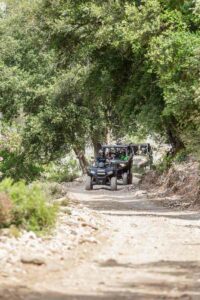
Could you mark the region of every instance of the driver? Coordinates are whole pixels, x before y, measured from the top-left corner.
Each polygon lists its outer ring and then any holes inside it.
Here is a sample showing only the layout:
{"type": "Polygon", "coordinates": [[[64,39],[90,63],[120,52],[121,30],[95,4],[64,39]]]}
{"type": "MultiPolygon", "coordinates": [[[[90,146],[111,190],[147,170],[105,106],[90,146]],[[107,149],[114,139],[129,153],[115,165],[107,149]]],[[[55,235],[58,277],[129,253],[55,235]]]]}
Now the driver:
{"type": "Polygon", "coordinates": [[[103,151],[104,150],[100,149],[98,154],[97,161],[97,162],[101,162],[105,160],[103,156],[103,151]]]}

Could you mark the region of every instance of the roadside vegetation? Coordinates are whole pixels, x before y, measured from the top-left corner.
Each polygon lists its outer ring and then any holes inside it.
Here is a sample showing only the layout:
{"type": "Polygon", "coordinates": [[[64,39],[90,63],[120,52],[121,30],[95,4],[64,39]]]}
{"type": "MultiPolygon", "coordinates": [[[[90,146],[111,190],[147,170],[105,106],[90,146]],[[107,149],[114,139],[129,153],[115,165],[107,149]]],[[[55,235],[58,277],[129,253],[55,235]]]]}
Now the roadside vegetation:
{"type": "Polygon", "coordinates": [[[34,184],[27,186],[24,181],[19,181],[15,183],[10,179],[4,179],[0,184],[0,226],[3,227],[15,226],[17,228],[37,232],[37,233],[46,232],[55,224],[58,207],[54,204],[48,202],[46,198],[44,193],[39,185],[34,184]]]}
{"type": "Polygon", "coordinates": [[[162,156],[162,160],[155,165],[154,168],[158,173],[159,174],[161,174],[169,169],[172,165],[177,163],[177,164],[185,162],[190,158],[189,153],[190,152],[185,149],[181,149],[176,155],[170,154],[166,154],[163,158],[162,156]]]}
{"type": "Polygon", "coordinates": [[[56,182],[60,183],[67,182],[71,182],[76,179],[76,178],[81,176],[81,173],[79,165],[77,159],[74,158],[74,156],[69,154],[66,159],[56,161],[48,164],[44,168],[42,175],[44,179],[50,182],[56,182]]]}

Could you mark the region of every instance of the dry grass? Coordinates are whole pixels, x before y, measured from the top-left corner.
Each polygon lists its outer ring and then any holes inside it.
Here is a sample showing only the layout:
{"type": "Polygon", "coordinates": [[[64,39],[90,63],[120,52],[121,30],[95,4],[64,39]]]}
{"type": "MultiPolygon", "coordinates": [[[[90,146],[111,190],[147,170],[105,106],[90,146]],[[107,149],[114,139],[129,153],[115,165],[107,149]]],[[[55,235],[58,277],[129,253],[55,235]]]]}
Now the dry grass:
{"type": "Polygon", "coordinates": [[[200,205],[200,167],[198,162],[192,161],[181,163],[174,163],[172,167],[167,171],[160,175],[154,171],[152,171],[144,176],[142,181],[142,185],[146,188],[153,189],[160,194],[167,196],[177,195],[181,197],[181,199],[185,200],[193,206],[196,205],[200,205]]]}
{"type": "Polygon", "coordinates": [[[12,212],[13,206],[11,201],[9,197],[6,193],[0,193],[0,226],[6,226],[4,225],[9,224],[12,218],[12,212]]]}

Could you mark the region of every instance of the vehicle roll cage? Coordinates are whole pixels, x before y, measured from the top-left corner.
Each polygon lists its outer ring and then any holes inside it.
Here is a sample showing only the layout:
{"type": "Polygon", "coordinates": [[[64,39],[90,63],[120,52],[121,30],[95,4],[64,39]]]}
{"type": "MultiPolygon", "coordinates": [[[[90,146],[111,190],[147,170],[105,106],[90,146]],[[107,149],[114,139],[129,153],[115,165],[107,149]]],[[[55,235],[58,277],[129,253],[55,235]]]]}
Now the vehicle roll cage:
{"type": "Polygon", "coordinates": [[[129,144],[111,145],[103,145],[101,149],[102,149],[104,157],[105,155],[107,153],[105,152],[110,150],[111,153],[115,153],[116,154],[121,152],[122,150],[126,152],[126,155],[130,156],[134,155],[138,155],[141,153],[147,155],[151,155],[152,153],[152,149],[150,144],[148,143],[135,144],[131,143],[133,144],[129,144]]]}
{"type": "Polygon", "coordinates": [[[105,156],[107,151],[113,154],[118,154],[122,152],[123,151],[128,156],[132,156],[133,152],[131,146],[129,145],[103,145],[101,149],[102,149],[103,153],[104,157],[105,156]]]}
{"type": "Polygon", "coordinates": [[[147,155],[151,155],[152,153],[152,149],[150,144],[148,143],[144,143],[140,144],[132,144],[130,145],[132,149],[134,155],[144,154],[147,155]]]}

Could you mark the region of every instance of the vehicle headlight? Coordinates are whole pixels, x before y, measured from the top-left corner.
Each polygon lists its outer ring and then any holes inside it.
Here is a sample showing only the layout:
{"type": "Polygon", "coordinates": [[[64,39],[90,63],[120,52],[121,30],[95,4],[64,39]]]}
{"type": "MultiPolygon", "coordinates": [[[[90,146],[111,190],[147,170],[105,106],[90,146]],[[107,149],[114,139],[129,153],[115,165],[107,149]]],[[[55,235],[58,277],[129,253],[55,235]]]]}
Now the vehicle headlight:
{"type": "Polygon", "coordinates": [[[95,172],[96,171],[92,170],[90,171],[92,175],[95,175],[95,172]]]}
{"type": "Polygon", "coordinates": [[[110,172],[109,170],[107,174],[109,175],[112,175],[113,173],[112,169],[110,172]]]}
{"type": "Polygon", "coordinates": [[[121,167],[125,167],[127,165],[123,163],[120,164],[121,167]]]}

